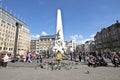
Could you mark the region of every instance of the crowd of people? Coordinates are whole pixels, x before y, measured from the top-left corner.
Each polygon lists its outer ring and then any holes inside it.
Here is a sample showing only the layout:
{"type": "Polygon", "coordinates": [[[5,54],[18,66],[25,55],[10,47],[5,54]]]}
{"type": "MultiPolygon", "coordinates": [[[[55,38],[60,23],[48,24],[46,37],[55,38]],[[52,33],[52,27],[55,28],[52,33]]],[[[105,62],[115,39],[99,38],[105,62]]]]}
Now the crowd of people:
{"type": "MultiPolygon", "coordinates": [[[[82,62],[86,64],[90,67],[92,66],[95,67],[104,66],[108,66],[108,61],[112,61],[110,62],[115,66],[113,67],[118,67],[120,64],[120,53],[113,52],[101,53],[95,52],[95,51],[87,53],[84,51],[82,52],[77,53],[79,52],[71,52],[68,54],[64,53],[63,55],[62,53],[62,59],[61,57],[60,61],[64,59],[65,56],[67,56],[68,60],[74,61],[77,62],[82,62]]],[[[44,57],[40,55],[42,57],[39,58],[41,63],[42,62],[46,59],[45,58],[46,55],[44,55],[44,57]]],[[[49,54],[49,57],[54,57],[52,56],[56,57],[57,53],[60,53],[59,50],[56,54],[52,55],[54,54],[49,54]]],[[[58,62],[59,64],[59,59],[58,62]]]]}
{"type": "MultiPolygon", "coordinates": [[[[90,52],[88,53],[84,51],[82,52],[78,52],[80,53],[73,51],[75,52],[70,52],[69,54],[65,53],[61,53],[58,49],[58,52],[54,53],[49,53],[43,52],[39,54],[36,54],[32,52],[27,52],[26,54],[22,55],[16,55],[17,60],[15,61],[19,61],[28,63],[32,63],[32,60],[36,60],[38,64],[39,63],[43,63],[46,62],[46,59],[51,58],[55,58],[57,62],[58,66],[60,63],[60,61],[64,59],[64,57],[68,56],[67,57],[67,59],[73,61],[78,62],[82,62],[86,63],[89,67],[94,66],[92,67],[103,66],[108,66],[108,64],[106,60],[107,59],[108,59],[112,62],[110,63],[113,63],[114,67],[118,67],[120,64],[120,53],[112,52],[103,53],[99,53],[94,51],[95,52],[90,52]]],[[[8,54],[2,53],[4,54],[0,54],[0,66],[5,67],[6,67],[8,62],[11,61],[11,63],[14,59],[14,56],[10,54],[8,54]]]]}
{"type": "Polygon", "coordinates": [[[83,62],[89,66],[90,67],[91,66],[95,67],[102,66],[108,66],[108,61],[112,61],[110,62],[115,66],[113,67],[118,67],[120,64],[120,52],[110,52],[98,53],[97,51],[89,52],[89,53],[84,51],[82,52],[77,52],[73,51],[75,52],[70,52],[69,56],[71,61],[77,61],[78,58],[79,62],[83,62]]]}
{"type": "Polygon", "coordinates": [[[82,58],[84,62],[86,62],[89,67],[91,66],[95,67],[100,66],[108,66],[108,61],[107,60],[111,61],[112,64],[113,62],[114,67],[118,67],[120,64],[120,53],[113,52],[101,53],[95,52],[91,52],[86,54],[85,52],[81,53],[80,52],[79,58],[80,62],[82,58]]]}

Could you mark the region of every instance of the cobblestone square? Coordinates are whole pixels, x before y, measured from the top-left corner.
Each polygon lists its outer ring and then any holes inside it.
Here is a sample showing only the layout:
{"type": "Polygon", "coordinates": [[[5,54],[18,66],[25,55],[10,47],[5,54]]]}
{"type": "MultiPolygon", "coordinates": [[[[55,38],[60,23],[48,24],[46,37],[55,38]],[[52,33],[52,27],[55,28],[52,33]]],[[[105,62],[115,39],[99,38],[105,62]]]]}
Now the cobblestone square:
{"type": "Polygon", "coordinates": [[[88,65],[81,64],[81,63],[77,65],[72,67],[72,69],[68,70],[63,69],[59,70],[54,70],[52,71],[48,69],[42,69],[39,67],[36,68],[35,65],[36,67],[35,63],[25,63],[17,62],[15,63],[9,63],[7,67],[5,68],[0,68],[0,80],[120,80],[120,67],[114,68],[113,65],[109,65],[108,67],[95,67],[97,68],[90,67],[86,66],[88,65]],[[89,72],[89,73],[87,72],[88,70],[89,72]]]}

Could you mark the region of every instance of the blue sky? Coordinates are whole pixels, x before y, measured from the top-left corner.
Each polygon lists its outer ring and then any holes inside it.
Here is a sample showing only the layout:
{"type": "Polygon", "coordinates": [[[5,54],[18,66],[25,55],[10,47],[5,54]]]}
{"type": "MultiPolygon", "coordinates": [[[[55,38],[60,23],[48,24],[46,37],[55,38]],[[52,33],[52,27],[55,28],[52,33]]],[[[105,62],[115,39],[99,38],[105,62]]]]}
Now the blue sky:
{"type": "Polygon", "coordinates": [[[3,0],[2,5],[3,3],[3,8],[8,9],[6,10],[13,14],[18,18],[22,20],[29,26],[32,39],[36,37],[36,36],[48,34],[49,35],[55,34],[56,20],[57,9],[60,8],[62,12],[63,27],[64,33],[64,39],[69,41],[70,40],[74,38],[75,39],[76,39],[78,44],[82,43],[87,40],[92,39],[95,34],[102,29],[102,28],[107,27],[115,23],[117,21],[115,20],[120,20],[120,0],[3,0]]]}

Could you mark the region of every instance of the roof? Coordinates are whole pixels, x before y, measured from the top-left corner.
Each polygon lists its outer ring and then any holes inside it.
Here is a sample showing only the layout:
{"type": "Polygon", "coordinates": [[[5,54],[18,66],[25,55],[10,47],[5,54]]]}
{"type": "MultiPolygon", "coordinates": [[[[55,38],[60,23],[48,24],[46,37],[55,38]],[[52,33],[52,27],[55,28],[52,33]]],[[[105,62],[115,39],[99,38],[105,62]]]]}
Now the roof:
{"type": "Polygon", "coordinates": [[[42,38],[55,38],[55,35],[48,35],[44,36],[40,36],[40,40],[42,38]]]}

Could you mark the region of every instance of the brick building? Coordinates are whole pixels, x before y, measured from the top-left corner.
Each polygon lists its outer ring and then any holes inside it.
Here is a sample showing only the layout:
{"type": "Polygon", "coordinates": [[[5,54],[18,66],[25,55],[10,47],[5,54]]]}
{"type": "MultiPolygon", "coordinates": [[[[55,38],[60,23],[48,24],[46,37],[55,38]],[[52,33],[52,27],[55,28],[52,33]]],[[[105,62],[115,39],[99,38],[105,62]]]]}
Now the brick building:
{"type": "Polygon", "coordinates": [[[107,51],[116,51],[116,52],[120,51],[120,24],[117,20],[116,23],[111,25],[112,26],[106,27],[108,28],[103,28],[99,33],[98,31],[94,38],[95,40],[96,50],[100,52],[107,51]]]}

